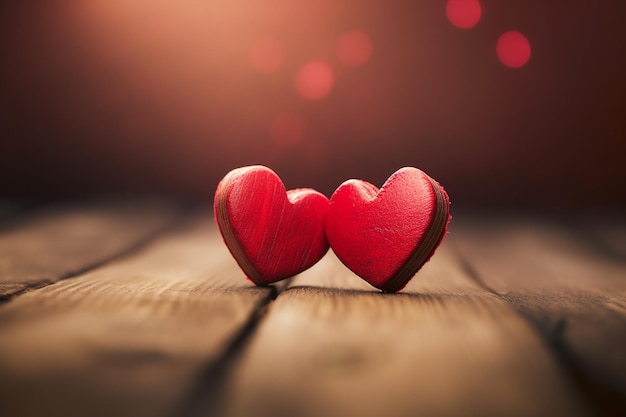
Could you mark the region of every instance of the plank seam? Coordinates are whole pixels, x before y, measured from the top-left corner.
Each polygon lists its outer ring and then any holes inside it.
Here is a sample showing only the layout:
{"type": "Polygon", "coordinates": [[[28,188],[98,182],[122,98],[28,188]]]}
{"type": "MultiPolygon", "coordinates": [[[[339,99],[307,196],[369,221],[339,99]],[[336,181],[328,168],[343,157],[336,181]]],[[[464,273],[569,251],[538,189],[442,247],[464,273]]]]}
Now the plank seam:
{"type": "Polygon", "coordinates": [[[178,214],[174,215],[172,219],[162,226],[157,228],[140,238],[130,245],[94,263],[62,275],[57,280],[44,280],[34,281],[30,283],[25,287],[10,293],[0,294],[0,307],[16,297],[32,291],[40,289],[61,281],[69,279],[78,278],[84,274],[94,270],[115,261],[129,256],[144,248],[159,237],[175,229],[179,226],[192,210],[192,207],[183,207],[178,214]]]}
{"type": "Polygon", "coordinates": [[[463,254],[456,242],[453,241],[449,243],[455,258],[462,270],[467,276],[470,280],[476,284],[481,288],[498,297],[502,298],[494,289],[489,286],[481,279],[479,274],[469,261],[463,254]]]}
{"type": "Polygon", "coordinates": [[[275,286],[269,286],[270,291],[269,295],[258,302],[248,320],[227,345],[222,356],[209,361],[200,371],[195,381],[192,385],[188,396],[184,398],[179,407],[175,408],[170,416],[174,417],[183,416],[188,417],[220,415],[224,402],[224,397],[228,384],[228,378],[234,365],[255,333],[260,323],[265,316],[269,307],[288,285],[293,278],[281,282],[287,282],[282,288],[275,286]]]}
{"type": "Polygon", "coordinates": [[[511,306],[513,311],[534,330],[550,355],[571,383],[572,387],[594,415],[610,417],[626,416],[626,399],[623,393],[596,380],[586,371],[566,341],[561,337],[567,328],[567,319],[560,317],[553,328],[549,329],[517,306],[511,297],[497,292],[483,281],[477,271],[463,254],[458,246],[454,244],[454,252],[457,260],[462,269],[473,282],[511,306]]]}

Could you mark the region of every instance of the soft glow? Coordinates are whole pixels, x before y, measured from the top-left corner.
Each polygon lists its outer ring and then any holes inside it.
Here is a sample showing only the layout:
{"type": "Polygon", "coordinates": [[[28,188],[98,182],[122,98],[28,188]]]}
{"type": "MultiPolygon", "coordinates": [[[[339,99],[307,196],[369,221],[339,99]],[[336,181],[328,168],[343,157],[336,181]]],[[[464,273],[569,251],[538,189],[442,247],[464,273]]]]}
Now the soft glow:
{"type": "Polygon", "coordinates": [[[296,88],[300,95],[306,99],[315,100],[323,98],[329,94],[332,89],[334,82],[334,75],[332,70],[326,62],[318,61],[310,61],[300,68],[296,76],[296,88]]]}
{"type": "Polygon", "coordinates": [[[276,39],[272,37],[266,37],[258,40],[252,45],[250,52],[250,58],[253,65],[257,70],[263,73],[272,73],[277,71],[282,65],[284,61],[284,50],[282,44],[276,39]]]}
{"type": "Polygon", "coordinates": [[[529,59],[531,54],[531,47],[527,38],[519,32],[515,31],[509,31],[501,35],[497,42],[496,51],[500,61],[505,65],[514,68],[519,68],[525,66],[529,59]]]}
{"type": "Polygon", "coordinates": [[[343,34],[339,40],[337,46],[337,54],[340,61],[347,66],[356,67],[365,64],[370,58],[372,51],[372,44],[370,38],[364,31],[354,30],[343,34]]]}
{"type": "Polygon", "coordinates": [[[310,137],[309,132],[307,132],[307,140],[303,142],[302,146],[305,157],[302,159],[302,163],[309,169],[317,171],[322,170],[324,166],[328,161],[330,153],[328,143],[322,139],[316,136],[310,137]]]}
{"type": "Polygon", "coordinates": [[[448,0],[446,7],[446,13],[449,21],[458,28],[467,29],[474,27],[480,19],[482,10],[481,6],[478,0],[448,0]]]}
{"type": "Polygon", "coordinates": [[[305,131],[305,124],[301,117],[294,113],[285,111],[278,114],[273,120],[270,127],[270,134],[273,141],[277,147],[285,149],[293,147],[296,144],[301,141],[305,131]]]}

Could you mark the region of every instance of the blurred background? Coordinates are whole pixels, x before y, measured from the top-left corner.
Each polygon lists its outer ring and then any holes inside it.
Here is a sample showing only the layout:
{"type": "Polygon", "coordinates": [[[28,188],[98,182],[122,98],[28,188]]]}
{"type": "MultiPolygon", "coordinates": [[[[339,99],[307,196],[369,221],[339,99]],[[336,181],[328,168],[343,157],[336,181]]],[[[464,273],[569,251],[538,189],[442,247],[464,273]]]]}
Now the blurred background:
{"type": "Polygon", "coordinates": [[[321,0],[309,1],[277,0],[25,0],[2,3],[0,27],[0,193],[3,198],[65,198],[104,194],[161,194],[211,201],[217,182],[232,168],[252,164],[266,164],[280,174],[288,188],[315,187],[329,196],[337,185],[350,178],[362,178],[379,186],[400,166],[418,166],[442,183],[451,195],[453,205],[550,208],[625,207],[626,195],[626,3],[613,1],[473,0],[406,1],[392,0],[321,0]]]}

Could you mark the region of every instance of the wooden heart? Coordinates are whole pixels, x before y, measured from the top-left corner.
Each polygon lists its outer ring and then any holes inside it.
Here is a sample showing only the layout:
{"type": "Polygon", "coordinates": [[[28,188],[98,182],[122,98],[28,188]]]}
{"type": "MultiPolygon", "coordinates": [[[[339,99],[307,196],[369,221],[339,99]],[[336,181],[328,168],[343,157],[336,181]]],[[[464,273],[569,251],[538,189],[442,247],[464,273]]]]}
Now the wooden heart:
{"type": "Polygon", "coordinates": [[[296,189],[287,191],[279,177],[269,168],[262,166],[250,166],[236,169],[227,174],[218,185],[214,202],[214,215],[223,239],[231,253],[248,278],[258,285],[265,285],[294,275],[307,269],[317,262],[327,251],[329,247],[325,234],[324,221],[328,208],[328,198],[313,189],[296,189]]]}
{"type": "Polygon", "coordinates": [[[449,199],[442,186],[419,169],[408,167],[399,170],[388,179],[380,190],[375,186],[362,180],[347,180],[332,195],[326,221],[326,233],[332,249],[341,261],[351,270],[372,285],[386,292],[400,291],[431,256],[446,234],[449,221],[449,199]]]}

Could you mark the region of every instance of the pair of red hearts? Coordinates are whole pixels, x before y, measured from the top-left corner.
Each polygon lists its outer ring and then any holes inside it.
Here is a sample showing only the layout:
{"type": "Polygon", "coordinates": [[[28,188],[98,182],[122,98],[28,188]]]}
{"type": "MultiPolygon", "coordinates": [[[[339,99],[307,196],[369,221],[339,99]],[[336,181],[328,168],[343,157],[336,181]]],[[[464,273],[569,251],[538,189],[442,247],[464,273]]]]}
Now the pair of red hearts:
{"type": "Polygon", "coordinates": [[[250,166],[236,169],[227,174],[218,185],[214,205],[215,218],[226,245],[245,274],[257,285],[265,285],[292,276],[309,268],[322,258],[330,246],[341,261],[351,270],[372,285],[386,292],[400,291],[432,255],[446,233],[449,220],[449,200],[444,188],[418,168],[402,168],[391,176],[380,190],[372,184],[359,180],[347,180],[335,191],[330,199],[312,189],[296,189],[287,191],[279,177],[269,168],[262,166],[250,166]]]}

